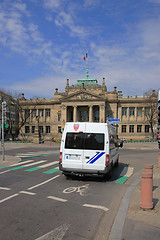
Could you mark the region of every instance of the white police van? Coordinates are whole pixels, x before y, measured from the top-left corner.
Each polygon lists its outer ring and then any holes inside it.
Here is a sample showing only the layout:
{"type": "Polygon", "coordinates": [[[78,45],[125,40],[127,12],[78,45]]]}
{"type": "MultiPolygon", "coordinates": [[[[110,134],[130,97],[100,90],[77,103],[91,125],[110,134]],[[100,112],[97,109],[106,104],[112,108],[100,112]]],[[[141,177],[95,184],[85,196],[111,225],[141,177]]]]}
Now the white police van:
{"type": "Polygon", "coordinates": [[[65,175],[81,175],[94,174],[103,176],[103,177],[111,175],[113,165],[118,166],[119,157],[118,150],[118,138],[115,127],[107,123],[101,123],[79,122],[68,122],[65,126],[62,136],[60,151],[59,168],[63,173],[65,175]]]}

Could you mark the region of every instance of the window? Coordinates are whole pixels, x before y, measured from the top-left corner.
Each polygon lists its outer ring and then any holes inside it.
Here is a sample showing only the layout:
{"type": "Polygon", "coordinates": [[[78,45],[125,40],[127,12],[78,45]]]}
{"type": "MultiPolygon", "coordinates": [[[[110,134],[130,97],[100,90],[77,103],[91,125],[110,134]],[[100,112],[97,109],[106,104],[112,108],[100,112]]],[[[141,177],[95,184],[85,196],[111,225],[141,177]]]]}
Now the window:
{"type": "Polygon", "coordinates": [[[25,119],[27,119],[30,115],[30,110],[29,109],[25,109],[25,119]]]}
{"type": "Polygon", "coordinates": [[[45,111],[43,109],[39,109],[39,117],[43,117],[43,112],[45,111]]]}
{"type": "Polygon", "coordinates": [[[94,120],[95,122],[99,122],[99,110],[95,110],[94,120]]]}
{"type": "Polygon", "coordinates": [[[130,133],[134,132],[134,125],[129,125],[129,132],[132,132],[130,133]]]}
{"type": "Polygon", "coordinates": [[[46,110],[46,117],[50,117],[50,109],[46,109],[45,112],[46,110]]]}
{"type": "Polygon", "coordinates": [[[135,114],[135,108],[134,107],[130,107],[129,110],[129,116],[134,116],[135,114]]]}
{"type": "Polygon", "coordinates": [[[145,133],[149,133],[149,128],[151,127],[149,125],[145,125],[145,133]]]}
{"type": "Polygon", "coordinates": [[[150,107],[146,107],[145,110],[145,116],[150,115],[150,107]]]}
{"type": "Polygon", "coordinates": [[[58,121],[61,121],[61,113],[58,113],[58,121]]]}
{"type": "Polygon", "coordinates": [[[137,133],[141,133],[142,129],[142,125],[137,125],[137,133]]]}
{"type": "Polygon", "coordinates": [[[122,133],[126,133],[126,128],[127,126],[126,125],[122,125],[122,133]]]}
{"type": "Polygon", "coordinates": [[[61,130],[61,126],[58,126],[58,133],[62,133],[61,130]]]}
{"type": "Polygon", "coordinates": [[[39,133],[42,134],[43,132],[43,126],[39,126],[39,133]]]}
{"type": "Polygon", "coordinates": [[[35,109],[33,109],[32,112],[32,117],[36,117],[37,110],[35,109]]]}
{"type": "Polygon", "coordinates": [[[137,116],[142,116],[142,107],[138,107],[137,110],[137,116]]]}
{"type": "Polygon", "coordinates": [[[46,126],[46,133],[50,133],[50,126],[46,126]]]}
{"type": "Polygon", "coordinates": [[[35,126],[32,126],[32,133],[35,133],[35,126]]]}
{"type": "Polygon", "coordinates": [[[30,131],[30,127],[29,126],[25,126],[25,133],[29,133],[30,131]]]}
{"type": "Polygon", "coordinates": [[[67,132],[65,144],[65,148],[70,149],[77,149],[98,150],[104,150],[104,134],[100,133],[70,133],[72,132],[68,133],[67,132]]]}
{"type": "Polygon", "coordinates": [[[122,116],[127,116],[127,107],[122,107],[122,116]]]}

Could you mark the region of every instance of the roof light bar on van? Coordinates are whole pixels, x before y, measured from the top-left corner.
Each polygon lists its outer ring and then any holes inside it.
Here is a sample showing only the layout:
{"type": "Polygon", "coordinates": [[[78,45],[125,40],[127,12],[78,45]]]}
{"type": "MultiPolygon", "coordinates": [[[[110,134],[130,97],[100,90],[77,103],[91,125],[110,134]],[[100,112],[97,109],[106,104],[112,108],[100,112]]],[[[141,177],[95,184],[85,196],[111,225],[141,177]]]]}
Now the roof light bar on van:
{"type": "Polygon", "coordinates": [[[109,163],[110,158],[109,160],[109,154],[106,154],[106,165],[110,164],[109,163]]]}

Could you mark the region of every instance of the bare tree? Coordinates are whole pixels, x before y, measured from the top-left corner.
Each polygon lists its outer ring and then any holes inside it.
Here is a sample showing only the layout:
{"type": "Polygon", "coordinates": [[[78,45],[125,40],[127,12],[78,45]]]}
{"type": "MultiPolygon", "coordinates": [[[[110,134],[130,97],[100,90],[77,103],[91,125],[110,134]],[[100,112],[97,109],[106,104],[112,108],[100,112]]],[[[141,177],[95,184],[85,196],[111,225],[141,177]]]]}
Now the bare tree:
{"type": "Polygon", "coordinates": [[[152,135],[152,138],[154,138],[154,126],[156,125],[157,121],[157,97],[158,93],[153,90],[149,89],[148,91],[144,92],[144,98],[145,98],[144,102],[144,106],[145,110],[144,111],[145,121],[150,127],[152,135]]]}
{"type": "MultiPolygon", "coordinates": [[[[0,103],[2,106],[2,102],[5,101],[6,101],[6,107],[7,111],[6,116],[7,121],[6,122],[8,125],[8,129],[4,131],[9,134],[7,135],[11,135],[13,141],[19,134],[21,131],[23,140],[25,139],[21,130],[26,123],[29,123],[29,120],[30,116],[34,110],[35,109],[37,108],[38,103],[42,102],[41,101],[38,97],[31,99],[32,104],[29,104],[24,97],[24,94],[16,93],[14,96],[12,93],[5,91],[7,90],[2,89],[1,91],[0,89],[0,103]],[[30,105],[32,105],[32,108],[30,108],[30,105]],[[28,114],[26,114],[27,112],[28,109],[28,114]]],[[[2,113],[0,111],[0,119],[1,117],[2,113]]]]}

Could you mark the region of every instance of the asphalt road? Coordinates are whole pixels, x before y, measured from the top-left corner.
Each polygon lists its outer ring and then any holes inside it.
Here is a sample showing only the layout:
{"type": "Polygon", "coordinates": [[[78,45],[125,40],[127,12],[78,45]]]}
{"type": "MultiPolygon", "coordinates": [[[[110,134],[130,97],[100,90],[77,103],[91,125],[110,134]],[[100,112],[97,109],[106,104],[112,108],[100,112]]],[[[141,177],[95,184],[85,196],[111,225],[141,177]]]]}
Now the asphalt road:
{"type": "Polygon", "coordinates": [[[156,164],[158,150],[145,148],[127,149],[120,149],[120,162],[119,167],[114,169],[112,178],[106,182],[99,178],[92,177],[68,179],[58,171],[58,149],[46,148],[31,148],[26,148],[10,149],[6,150],[8,155],[17,156],[21,156],[22,162],[18,165],[0,169],[0,214],[1,218],[0,225],[0,239],[10,240],[13,239],[19,240],[38,239],[74,240],[93,239],[100,240],[107,239],[112,225],[125,191],[134,179],[134,176],[143,169],[145,163],[156,164]]]}

